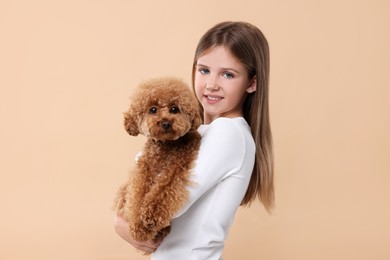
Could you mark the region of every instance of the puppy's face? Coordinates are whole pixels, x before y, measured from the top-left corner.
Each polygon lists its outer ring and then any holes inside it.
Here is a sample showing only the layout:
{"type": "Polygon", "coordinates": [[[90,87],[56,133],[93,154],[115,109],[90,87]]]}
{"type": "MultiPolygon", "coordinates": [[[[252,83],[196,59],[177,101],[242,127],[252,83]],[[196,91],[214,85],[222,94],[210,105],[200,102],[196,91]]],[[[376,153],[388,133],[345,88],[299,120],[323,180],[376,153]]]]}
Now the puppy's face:
{"type": "Polygon", "coordinates": [[[196,130],[199,126],[201,122],[197,101],[191,90],[181,81],[170,79],[156,79],[142,84],[133,99],[129,110],[125,115],[125,127],[129,134],[134,135],[141,134],[149,138],[162,141],[175,140],[186,134],[189,130],[196,130]]]}
{"type": "Polygon", "coordinates": [[[175,99],[169,100],[164,100],[153,98],[154,102],[150,102],[148,107],[143,116],[139,126],[140,133],[144,135],[152,138],[158,140],[164,141],[171,140],[175,140],[182,136],[186,133],[191,129],[191,122],[186,114],[185,114],[180,105],[175,99]]]}

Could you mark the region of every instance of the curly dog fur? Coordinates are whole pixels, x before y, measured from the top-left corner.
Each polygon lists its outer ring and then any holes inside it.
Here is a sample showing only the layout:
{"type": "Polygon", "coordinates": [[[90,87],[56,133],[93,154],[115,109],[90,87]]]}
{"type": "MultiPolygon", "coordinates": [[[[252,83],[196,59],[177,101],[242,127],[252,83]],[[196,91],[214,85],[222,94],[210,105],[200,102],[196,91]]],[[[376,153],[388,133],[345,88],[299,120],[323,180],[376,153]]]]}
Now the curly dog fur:
{"type": "Polygon", "coordinates": [[[164,237],[169,233],[171,220],[184,204],[188,196],[186,187],[191,184],[189,176],[198,152],[201,138],[197,130],[201,123],[201,119],[198,104],[194,95],[187,85],[181,80],[174,78],[157,78],[142,82],[132,98],[130,107],[124,118],[124,124],[128,133],[133,136],[141,134],[147,137],[147,141],[127,183],[120,188],[117,198],[117,213],[125,218],[129,224],[129,233],[135,240],[142,241],[164,237]]]}

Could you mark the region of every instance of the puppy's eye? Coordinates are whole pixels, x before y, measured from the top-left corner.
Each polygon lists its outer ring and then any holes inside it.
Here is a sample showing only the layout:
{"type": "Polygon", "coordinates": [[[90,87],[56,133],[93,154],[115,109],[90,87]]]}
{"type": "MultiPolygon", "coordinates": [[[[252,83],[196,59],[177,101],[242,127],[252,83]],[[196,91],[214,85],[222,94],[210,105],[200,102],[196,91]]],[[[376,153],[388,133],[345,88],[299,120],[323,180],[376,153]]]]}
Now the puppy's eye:
{"type": "Polygon", "coordinates": [[[170,113],[175,114],[176,114],[180,112],[180,109],[176,106],[174,106],[170,108],[170,113]]]}
{"type": "Polygon", "coordinates": [[[155,107],[151,107],[149,111],[150,114],[156,114],[157,112],[157,108],[155,107]]]}

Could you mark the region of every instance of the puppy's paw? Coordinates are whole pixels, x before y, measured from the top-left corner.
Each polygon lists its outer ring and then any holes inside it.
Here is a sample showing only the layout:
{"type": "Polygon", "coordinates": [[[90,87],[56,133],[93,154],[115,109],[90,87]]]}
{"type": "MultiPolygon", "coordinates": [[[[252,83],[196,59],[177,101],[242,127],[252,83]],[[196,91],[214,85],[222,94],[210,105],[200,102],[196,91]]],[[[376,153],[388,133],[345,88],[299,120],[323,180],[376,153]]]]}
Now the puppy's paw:
{"type": "Polygon", "coordinates": [[[142,221],[145,228],[145,229],[153,231],[156,233],[165,227],[170,225],[170,219],[169,219],[165,216],[166,214],[167,213],[158,208],[154,207],[150,207],[142,211],[142,221]]]}
{"type": "Polygon", "coordinates": [[[152,217],[147,217],[143,219],[143,225],[146,230],[150,230],[151,231],[155,229],[156,225],[157,224],[155,219],[152,217]]]}
{"type": "Polygon", "coordinates": [[[131,225],[129,228],[129,232],[130,236],[136,240],[136,241],[143,242],[148,240],[149,238],[147,230],[146,231],[143,225],[131,225]]]}

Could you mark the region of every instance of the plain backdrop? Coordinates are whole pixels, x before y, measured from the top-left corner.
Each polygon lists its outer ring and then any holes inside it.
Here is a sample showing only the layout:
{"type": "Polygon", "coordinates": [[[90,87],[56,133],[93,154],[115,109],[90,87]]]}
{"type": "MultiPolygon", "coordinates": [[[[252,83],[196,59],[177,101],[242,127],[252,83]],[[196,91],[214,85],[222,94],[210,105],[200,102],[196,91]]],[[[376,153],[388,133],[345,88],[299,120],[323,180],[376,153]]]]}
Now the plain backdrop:
{"type": "Polygon", "coordinates": [[[56,1],[0,0],[0,260],[100,260],[149,259],[135,251],[114,233],[112,205],[117,189],[125,180],[144,139],[127,135],[122,125],[122,114],[127,108],[131,91],[143,79],[158,76],[177,76],[190,83],[193,54],[200,36],[214,24],[227,20],[251,22],[262,30],[268,39],[271,51],[270,111],[275,150],[276,209],[271,216],[257,203],[238,211],[224,251],[224,260],[327,260],[331,259],[390,260],[390,17],[390,2],[385,0],[271,1],[262,0],[242,1],[186,1],[64,0],[56,1]]]}

